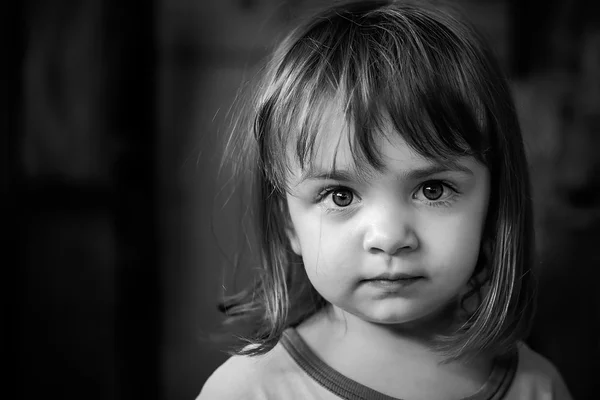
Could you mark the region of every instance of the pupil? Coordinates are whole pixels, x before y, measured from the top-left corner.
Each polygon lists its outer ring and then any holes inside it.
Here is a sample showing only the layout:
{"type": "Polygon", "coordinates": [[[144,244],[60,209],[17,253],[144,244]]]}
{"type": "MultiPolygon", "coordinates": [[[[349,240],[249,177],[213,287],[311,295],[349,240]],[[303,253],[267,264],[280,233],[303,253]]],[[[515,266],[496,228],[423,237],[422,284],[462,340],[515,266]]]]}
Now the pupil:
{"type": "Polygon", "coordinates": [[[351,192],[347,191],[337,191],[333,193],[333,197],[332,199],[334,203],[338,206],[343,207],[350,205],[353,199],[353,195],[351,192]]]}
{"type": "Polygon", "coordinates": [[[441,184],[437,183],[432,183],[434,184],[429,184],[425,186],[424,185],[423,192],[424,194],[427,199],[432,200],[436,200],[440,198],[443,192],[443,189],[441,184]]]}

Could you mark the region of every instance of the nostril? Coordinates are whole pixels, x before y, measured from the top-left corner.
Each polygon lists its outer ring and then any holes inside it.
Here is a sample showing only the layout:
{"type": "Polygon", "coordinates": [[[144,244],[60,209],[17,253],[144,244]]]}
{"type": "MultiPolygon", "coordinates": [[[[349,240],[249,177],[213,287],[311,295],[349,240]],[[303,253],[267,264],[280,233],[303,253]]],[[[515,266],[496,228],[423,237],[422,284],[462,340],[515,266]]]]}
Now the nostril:
{"type": "Polygon", "coordinates": [[[370,253],[376,254],[380,253],[384,253],[384,251],[382,249],[374,247],[372,247],[369,249],[370,253]]]}
{"type": "Polygon", "coordinates": [[[407,252],[415,249],[416,247],[415,245],[405,244],[404,245],[392,246],[381,247],[375,246],[369,248],[370,253],[375,254],[384,254],[389,256],[393,256],[398,254],[402,252],[407,252]]]}

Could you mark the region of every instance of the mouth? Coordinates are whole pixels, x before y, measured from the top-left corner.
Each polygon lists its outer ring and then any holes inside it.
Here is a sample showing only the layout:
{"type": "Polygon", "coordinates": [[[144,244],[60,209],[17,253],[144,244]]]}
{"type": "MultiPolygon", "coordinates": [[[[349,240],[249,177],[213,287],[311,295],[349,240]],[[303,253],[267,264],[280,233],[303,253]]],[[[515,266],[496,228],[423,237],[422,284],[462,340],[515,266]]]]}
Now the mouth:
{"type": "Polygon", "coordinates": [[[379,280],[390,281],[411,280],[420,279],[424,279],[424,276],[419,275],[415,274],[397,273],[384,273],[371,278],[365,280],[370,281],[379,280]]]}
{"type": "Polygon", "coordinates": [[[412,285],[426,278],[424,276],[401,274],[383,274],[366,280],[365,278],[364,282],[370,285],[379,287],[384,288],[398,288],[407,287],[412,285]]]}

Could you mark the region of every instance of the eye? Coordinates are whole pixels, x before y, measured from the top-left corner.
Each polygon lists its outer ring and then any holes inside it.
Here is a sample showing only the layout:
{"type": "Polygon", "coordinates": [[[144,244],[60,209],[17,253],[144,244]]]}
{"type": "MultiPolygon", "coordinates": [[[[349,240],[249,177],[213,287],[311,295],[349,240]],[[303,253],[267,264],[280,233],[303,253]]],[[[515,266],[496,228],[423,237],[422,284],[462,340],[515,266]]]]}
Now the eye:
{"type": "Polygon", "coordinates": [[[349,206],[352,202],[354,198],[353,192],[348,189],[342,188],[332,190],[331,194],[331,198],[334,204],[340,207],[345,207],[349,206]]]}
{"type": "Polygon", "coordinates": [[[330,208],[344,208],[350,206],[355,200],[355,196],[354,192],[350,189],[345,187],[332,187],[323,189],[319,194],[317,198],[317,202],[322,202],[330,208]]]}
{"type": "Polygon", "coordinates": [[[413,197],[432,206],[449,205],[452,201],[456,200],[456,196],[458,195],[458,191],[448,183],[438,180],[431,180],[423,183],[413,197]]]}
{"type": "Polygon", "coordinates": [[[430,182],[426,182],[422,187],[422,191],[424,196],[429,200],[435,201],[439,199],[443,194],[444,190],[444,186],[441,182],[437,181],[432,181],[430,182]]]}

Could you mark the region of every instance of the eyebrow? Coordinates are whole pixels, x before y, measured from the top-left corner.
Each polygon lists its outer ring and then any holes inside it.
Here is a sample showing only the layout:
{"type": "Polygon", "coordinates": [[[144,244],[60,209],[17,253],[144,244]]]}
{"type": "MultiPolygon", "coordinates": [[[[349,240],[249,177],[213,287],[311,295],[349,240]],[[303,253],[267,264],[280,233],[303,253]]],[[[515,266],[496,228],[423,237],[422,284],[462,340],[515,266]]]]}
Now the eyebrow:
{"type": "MultiPolygon", "coordinates": [[[[446,160],[442,163],[438,163],[432,164],[419,168],[403,171],[400,177],[401,180],[420,180],[436,174],[450,172],[457,172],[473,176],[473,171],[467,167],[454,160],[446,160]]],[[[315,169],[306,171],[302,176],[300,182],[308,180],[332,180],[348,182],[353,181],[368,181],[371,173],[359,174],[351,170],[338,169],[329,171],[315,169]]]]}

